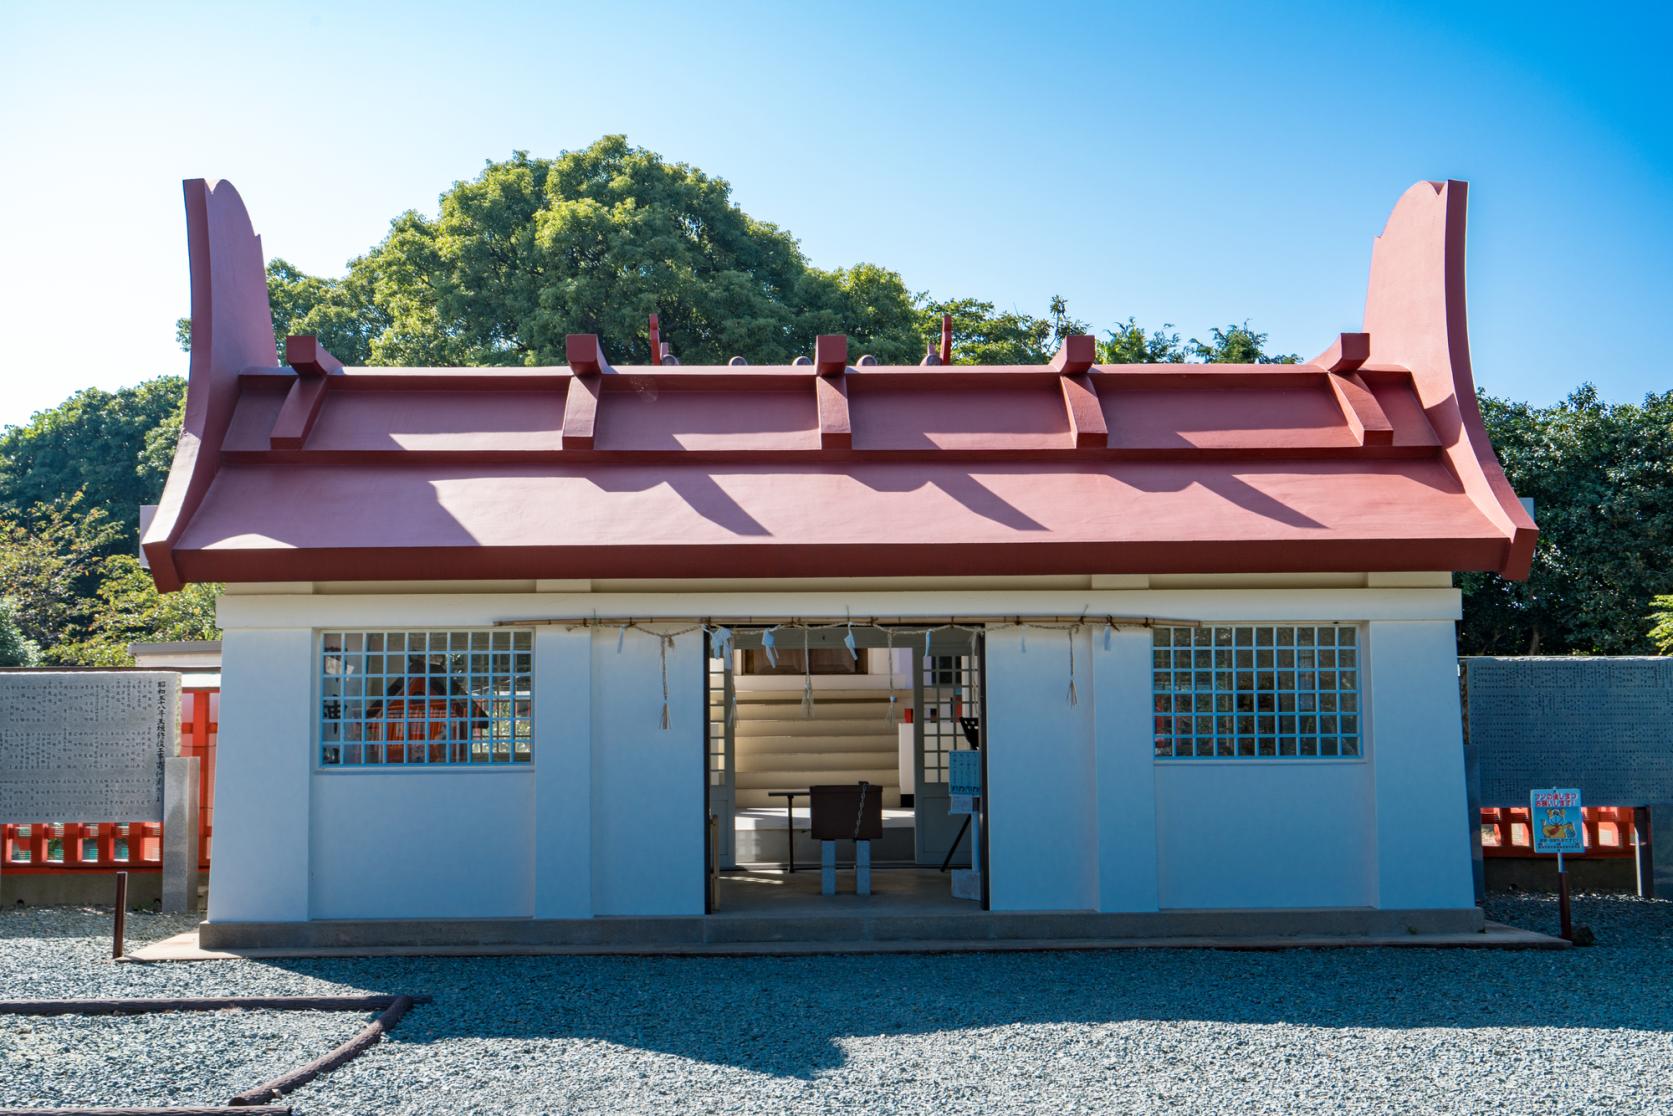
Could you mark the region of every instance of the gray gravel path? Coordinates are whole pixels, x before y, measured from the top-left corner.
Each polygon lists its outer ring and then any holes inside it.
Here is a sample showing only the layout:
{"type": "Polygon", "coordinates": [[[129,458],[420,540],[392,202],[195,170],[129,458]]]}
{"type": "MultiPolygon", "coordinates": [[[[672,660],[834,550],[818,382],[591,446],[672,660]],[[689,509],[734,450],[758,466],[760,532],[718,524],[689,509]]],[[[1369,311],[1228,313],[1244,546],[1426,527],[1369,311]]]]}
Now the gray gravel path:
{"type": "MultiPolygon", "coordinates": [[[[59,910],[0,914],[0,997],[193,993],[430,992],[437,1002],[413,1009],[388,1042],[292,1096],[299,1113],[1005,1112],[1438,1113],[1673,1112],[1673,903],[1579,896],[1576,919],[1598,931],[1599,946],[1564,953],[1406,950],[1235,952],[1190,951],[797,958],[536,958],[327,960],[112,966],[106,959],[109,913],[59,910]]],[[[365,1015],[263,1014],[58,1021],[0,1019],[0,1106],[49,1097],[115,1103],[211,1101],[321,1052],[364,1023],[365,1015]]],[[[1553,902],[1509,897],[1492,902],[1490,916],[1545,931],[1556,925],[1553,902]]],[[[131,923],[133,941],[176,933],[186,920],[139,916],[131,923]]]]}

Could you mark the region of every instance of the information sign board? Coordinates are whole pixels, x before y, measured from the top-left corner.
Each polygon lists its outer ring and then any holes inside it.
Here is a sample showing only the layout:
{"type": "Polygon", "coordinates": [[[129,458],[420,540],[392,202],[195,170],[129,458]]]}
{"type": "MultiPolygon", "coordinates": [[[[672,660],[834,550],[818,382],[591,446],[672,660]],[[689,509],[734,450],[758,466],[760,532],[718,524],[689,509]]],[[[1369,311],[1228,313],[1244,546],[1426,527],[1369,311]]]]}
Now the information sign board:
{"type": "Polygon", "coordinates": [[[1580,790],[1577,788],[1532,789],[1530,796],[1530,819],[1534,852],[1541,854],[1577,854],[1585,851],[1580,790]]]}

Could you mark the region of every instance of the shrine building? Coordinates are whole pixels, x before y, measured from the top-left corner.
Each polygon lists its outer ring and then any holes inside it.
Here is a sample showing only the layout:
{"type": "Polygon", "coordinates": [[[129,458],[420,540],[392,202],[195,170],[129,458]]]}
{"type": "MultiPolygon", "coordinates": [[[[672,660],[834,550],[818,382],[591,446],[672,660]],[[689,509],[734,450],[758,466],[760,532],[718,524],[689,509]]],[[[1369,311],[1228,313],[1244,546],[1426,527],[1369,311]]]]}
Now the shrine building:
{"type": "Polygon", "coordinates": [[[1477,409],[1464,307],[1465,183],[1420,181],[1400,198],[1373,248],[1363,324],[1300,365],[1100,364],[1092,337],[1071,337],[1047,365],[960,365],[955,338],[942,336],[922,365],[882,366],[836,335],[807,338],[807,356],[787,365],[682,366],[651,337],[652,365],[620,366],[597,336],[569,335],[563,366],[465,368],[344,367],[313,337],[294,337],[277,353],[260,241],[231,185],[186,182],[193,338],[184,431],[143,548],[159,589],[223,582],[216,833],[204,946],[614,944],[632,948],[790,940],[1476,931],[1456,652],[1460,570],[1527,577],[1537,529],[1503,476],[1477,409]]]}

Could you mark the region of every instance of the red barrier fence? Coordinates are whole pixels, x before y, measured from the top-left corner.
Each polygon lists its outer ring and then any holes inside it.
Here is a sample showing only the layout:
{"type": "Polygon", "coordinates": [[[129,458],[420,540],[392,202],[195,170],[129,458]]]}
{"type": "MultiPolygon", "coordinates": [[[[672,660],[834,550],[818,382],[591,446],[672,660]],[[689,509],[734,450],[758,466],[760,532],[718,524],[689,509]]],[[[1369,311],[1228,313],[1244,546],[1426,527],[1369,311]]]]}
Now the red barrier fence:
{"type": "Polygon", "coordinates": [[[40,874],[120,868],[131,870],[161,869],[162,827],[160,823],[62,823],[4,825],[0,853],[4,858],[3,872],[7,874],[40,874]]]}
{"type": "MultiPolygon", "coordinates": [[[[1587,857],[1632,857],[1634,853],[1633,841],[1634,811],[1633,807],[1584,807],[1582,811],[1587,857]]],[[[1482,808],[1481,813],[1481,838],[1483,855],[1489,857],[1533,857],[1529,811],[1527,807],[1505,808],[1482,808]]]]}
{"type": "Polygon", "coordinates": [[[199,830],[200,868],[205,871],[209,869],[213,826],[213,794],[218,722],[219,690],[215,688],[183,688],[181,692],[181,755],[199,757],[199,830]]]}
{"type": "MultiPolygon", "coordinates": [[[[156,870],[161,868],[162,828],[160,823],[27,823],[0,825],[0,872],[16,874],[46,874],[93,870],[156,870]]],[[[181,689],[180,755],[200,758],[200,869],[208,870],[213,822],[213,792],[218,723],[219,689],[194,687],[181,689]]]]}

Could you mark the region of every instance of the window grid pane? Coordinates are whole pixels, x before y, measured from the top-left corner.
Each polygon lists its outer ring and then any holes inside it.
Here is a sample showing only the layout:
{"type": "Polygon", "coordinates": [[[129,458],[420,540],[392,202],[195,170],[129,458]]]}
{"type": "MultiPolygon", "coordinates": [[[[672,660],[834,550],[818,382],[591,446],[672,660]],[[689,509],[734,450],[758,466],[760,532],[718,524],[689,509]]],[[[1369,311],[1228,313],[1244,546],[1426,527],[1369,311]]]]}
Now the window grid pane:
{"type": "Polygon", "coordinates": [[[949,752],[972,747],[963,730],[962,718],[980,719],[977,658],[970,655],[934,655],[923,666],[923,708],[919,716],[922,722],[923,745],[922,776],[924,784],[946,784],[949,779],[949,752]]]}
{"type": "Polygon", "coordinates": [[[497,629],[490,631],[338,631],[322,633],[320,667],[319,762],[328,768],[394,765],[524,765],[532,760],[532,630],[497,629]]]}
{"type": "Polygon", "coordinates": [[[1221,625],[1196,628],[1160,626],[1153,630],[1153,748],[1157,759],[1216,758],[1357,758],[1361,755],[1358,645],[1357,628],[1350,625],[1221,625]]]}

